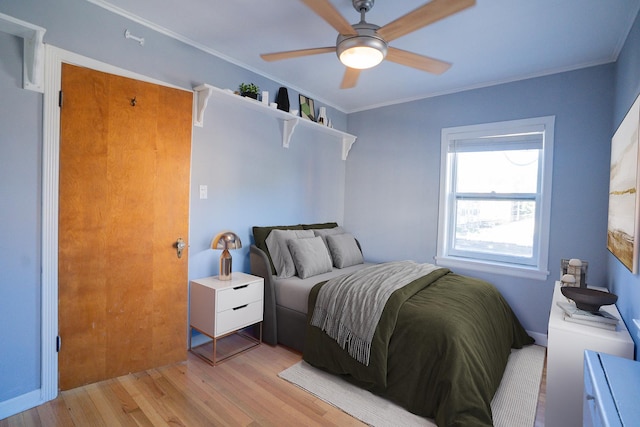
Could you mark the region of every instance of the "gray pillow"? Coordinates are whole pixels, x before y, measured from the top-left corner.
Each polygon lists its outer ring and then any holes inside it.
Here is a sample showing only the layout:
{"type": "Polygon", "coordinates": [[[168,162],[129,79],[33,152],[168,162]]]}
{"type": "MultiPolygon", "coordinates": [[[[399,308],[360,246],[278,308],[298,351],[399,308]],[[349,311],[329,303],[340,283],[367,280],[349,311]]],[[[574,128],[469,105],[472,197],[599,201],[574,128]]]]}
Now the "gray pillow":
{"type": "Polygon", "coordinates": [[[296,272],[296,268],[288,248],[287,240],[296,239],[314,238],[313,230],[281,230],[275,229],[270,232],[265,241],[275,268],[278,278],[286,278],[295,276],[296,272]]]}
{"type": "Polygon", "coordinates": [[[332,262],[326,247],[321,237],[290,240],[288,242],[289,249],[299,277],[303,279],[323,273],[332,271],[332,262]]]}
{"type": "Polygon", "coordinates": [[[362,253],[356,242],[354,236],[345,232],[344,234],[329,235],[326,237],[328,246],[333,260],[333,265],[337,268],[343,268],[354,265],[363,263],[364,262],[362,253]]]}
{"type": "Polygon", "coordinates": [[[329,235],[341,234],[345,233],[345,230],[340,226],[336,226],[338,227],[329,228],[317,229],[313,229],[315,236],[321,236],[326,246],[326,237],[329,235]]]}

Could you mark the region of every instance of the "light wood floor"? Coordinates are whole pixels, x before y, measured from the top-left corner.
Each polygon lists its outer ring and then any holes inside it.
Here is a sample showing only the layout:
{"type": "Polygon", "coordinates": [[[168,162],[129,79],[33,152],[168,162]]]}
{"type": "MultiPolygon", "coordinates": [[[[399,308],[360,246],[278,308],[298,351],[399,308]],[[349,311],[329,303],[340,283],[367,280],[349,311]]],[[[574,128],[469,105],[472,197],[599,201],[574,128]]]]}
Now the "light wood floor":
{"type": "MultiPolygon", "coordinates": [[[[301,355],[280,346],[262,345],[214,367],[189,352],[186,362],[129,375],[63,392],[54,400],[40,406],[0,421],[0,427],[43,426],[190,426],[320,426],[364,426],[361,422],[276,376],[279,372],[301,360],[301,355]]],[[[545,380],[543,376],[535,427],[544,427],[545,380]]]]}

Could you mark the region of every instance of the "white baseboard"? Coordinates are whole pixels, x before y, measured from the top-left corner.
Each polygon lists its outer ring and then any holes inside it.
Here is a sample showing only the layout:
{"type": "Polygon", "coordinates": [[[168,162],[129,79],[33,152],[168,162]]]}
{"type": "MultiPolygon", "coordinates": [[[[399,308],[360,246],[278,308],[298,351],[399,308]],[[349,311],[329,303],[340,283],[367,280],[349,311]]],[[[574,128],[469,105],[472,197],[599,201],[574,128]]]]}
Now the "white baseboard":
{"type": "Polygon", "coordinates": [[[46,402],[42,398],[42,393],[40,389],[35,390],[0,403],[0,420],[4,419],[42,404],[46,402]]]}
{"type": "Polygon", "coordinates": [[[547,347],[548,339],[546,334],[539,333],[537,332],[527,331],[527,332],[531,337],[535,339],[535,344],[538,345],[542,346],[547,347]]]}

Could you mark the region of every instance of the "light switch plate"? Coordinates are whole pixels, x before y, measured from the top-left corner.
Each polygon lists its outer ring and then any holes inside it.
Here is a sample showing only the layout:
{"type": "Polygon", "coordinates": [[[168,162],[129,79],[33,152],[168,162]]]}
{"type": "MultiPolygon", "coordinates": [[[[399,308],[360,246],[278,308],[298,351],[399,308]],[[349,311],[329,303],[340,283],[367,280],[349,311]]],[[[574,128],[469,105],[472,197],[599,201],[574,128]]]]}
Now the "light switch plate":
{"type": "Polygon", "coordinates": [[[208,189],[207,185],[200,185],[199,188],[200,195],[200,199],[207,199],[208,197],[208,189]]]}
{"type": "Polygon", "coordinates": [[[640,319],[633,319],[633,323],[635,324],[637,337],[640,338],[640,319]]]}

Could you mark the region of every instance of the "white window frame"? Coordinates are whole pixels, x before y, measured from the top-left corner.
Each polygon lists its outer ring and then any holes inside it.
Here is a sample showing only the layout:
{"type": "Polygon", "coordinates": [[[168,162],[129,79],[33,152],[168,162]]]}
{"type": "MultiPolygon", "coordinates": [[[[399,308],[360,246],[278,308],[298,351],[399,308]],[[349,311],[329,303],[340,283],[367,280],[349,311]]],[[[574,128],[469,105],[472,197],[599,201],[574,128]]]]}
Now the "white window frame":
{"type": "Polygon", "coordinates": [[[502,274],[545,281],[549,274],[548,263],[551,205],[555,115],[534,118],[448,128],[443,128],[441,134],[441,157],[440,192],[437,253],[435,258],[436,264],[447,267],[467,269],[497,274],[502,274]],[[464,141],[470,143],[486,141],[493,137],[524,134],[531,132],[542,132],[542,149],[539,170],[542,175],[536,199],[536,211],[533,256],[529,265],[526,264],[486,258],[479,256],[462,256],[451,248],[455,208],[453,188],[454,166],[450,152],[455,141],[464,141]]]}

